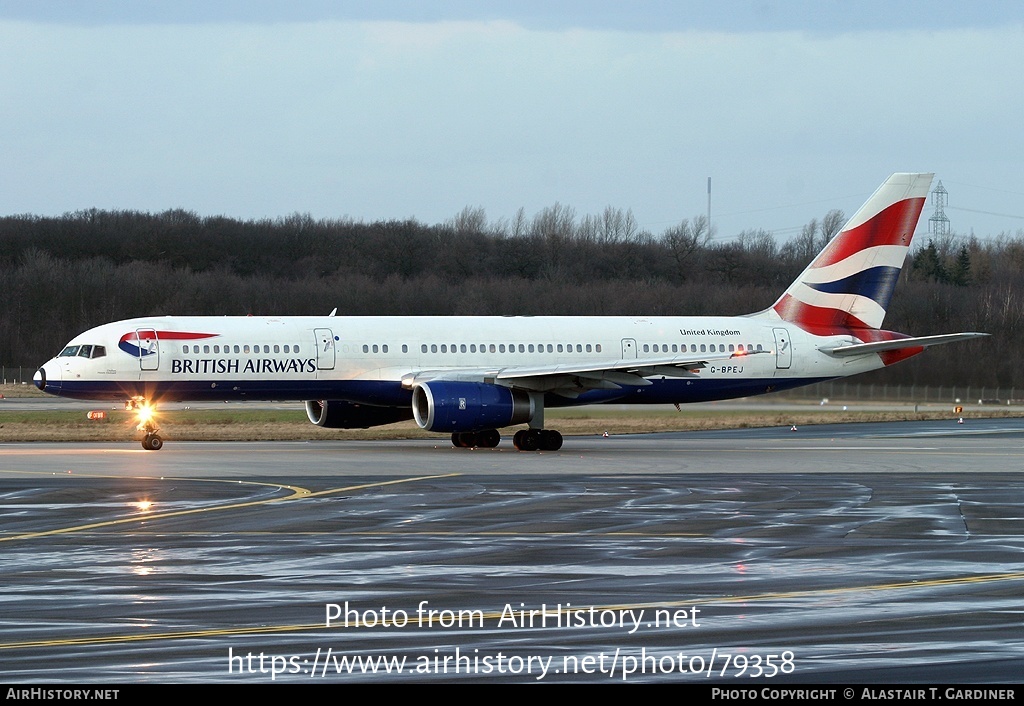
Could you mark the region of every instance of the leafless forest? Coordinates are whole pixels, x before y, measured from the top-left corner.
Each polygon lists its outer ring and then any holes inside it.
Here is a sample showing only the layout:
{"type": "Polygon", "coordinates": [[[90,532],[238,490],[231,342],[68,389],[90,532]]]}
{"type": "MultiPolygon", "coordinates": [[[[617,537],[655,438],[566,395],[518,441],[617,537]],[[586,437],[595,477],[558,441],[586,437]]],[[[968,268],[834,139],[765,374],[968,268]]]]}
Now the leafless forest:
{"type": "MultiPolygon", "coordinates": [[[[0,364],[35,366],[57,353],[65,342],[81,331],[106,322],[145,315],[325,315],[337,306],[339,315],[729,315],[756,312],[769,306],[843,223],[843,214],[835,210],[805,225],[800,236],[780,243],[767,231],[746,231],[728,239],[709,234],[704,216],[683,221],[657,234],[639,228],[631,212],[609,207],[601,214],[583,215],[557,203],[535,214],[489,222],[483,209],[467,208],[446,223],[431,226],[412,220],[366,223],[343,219],[319,220],[300,214],[272,220],[243,221],[222,217],[201,217],[183,210],[154,213],[91,210],[50,217],[23,215],[0,218],[0,364]]],[[[907,362],[862,378],[867,383],[1024,387],[1024,371],[1014,351],[1023,349],[1024,231],[985,239],[955,236],[935,240],[920,232],[886,318],[885,327],[915,335],[977,330],[993,334],[992,338],[934,349],[907,362]]]]}

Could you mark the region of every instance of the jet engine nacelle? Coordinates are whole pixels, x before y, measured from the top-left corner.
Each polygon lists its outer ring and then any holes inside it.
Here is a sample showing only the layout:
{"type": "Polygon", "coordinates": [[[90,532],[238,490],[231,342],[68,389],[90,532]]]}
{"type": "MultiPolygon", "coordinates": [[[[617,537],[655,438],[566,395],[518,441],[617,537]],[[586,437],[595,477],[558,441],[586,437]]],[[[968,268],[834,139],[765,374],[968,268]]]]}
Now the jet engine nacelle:
{"type": "Polygon", "coordinates": [[[535,409],[528,393],[492,384],[450,381],[431,381],[416,385],[413,390],[412,409],[417,424],[423,429],[439,432],[472,432],[498,428],[529,422],[534,415],[535,409]]]}
{"type": "Polygon", "coordinates": [[[305,402],[306,415],[312,423],[322,427],[347,429],[358,428],[362,429],[407,420],[413,417],[411,410],[403,407],[379,407],[352,403],[347,401],[333,400],[311,400],[305,402]]]}

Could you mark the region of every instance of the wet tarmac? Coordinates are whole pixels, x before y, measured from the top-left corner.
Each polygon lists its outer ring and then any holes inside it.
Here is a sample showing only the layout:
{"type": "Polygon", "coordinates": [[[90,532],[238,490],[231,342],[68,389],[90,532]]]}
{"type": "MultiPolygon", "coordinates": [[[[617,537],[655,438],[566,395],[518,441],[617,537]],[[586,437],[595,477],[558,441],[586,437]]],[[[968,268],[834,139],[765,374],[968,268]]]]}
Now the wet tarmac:
{"type": "Polygon", "coordinates": [[[722,681],[739,687],[789,682],[1019,682],[1024,604],[1024,421],[978,420],[966,425],[932,422],[568,439],[560,453],[519,453],[506,444],[494,450],[453,449],[441,442],[171,443],[155,454],[133,444],[0,444],[0,678],[7,682],[108,682],[589,681],[722,681]]]}

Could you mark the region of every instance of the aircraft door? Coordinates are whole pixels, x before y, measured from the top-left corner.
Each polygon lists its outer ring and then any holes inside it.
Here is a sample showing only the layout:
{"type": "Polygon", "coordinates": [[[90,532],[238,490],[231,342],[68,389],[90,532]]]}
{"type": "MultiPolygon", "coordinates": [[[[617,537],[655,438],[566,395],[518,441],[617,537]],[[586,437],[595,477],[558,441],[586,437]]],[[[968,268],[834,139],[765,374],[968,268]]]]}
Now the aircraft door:
{"type": "Polygon", "coordinates": [[[629,338],[621,340],[622,350],[622,359],[637,359],[637,347],[635,339],[629,338]]]}
{"type": "Polygon", "coordinates": [[[136,331],[140,356],[140,369],[146,371],[154,371],[159,369],[159,343],[157,332],[151,329],[140,329],[136,331]]]}
{"type": "Polygon", "coordinates": [[[777,369],[790,369],[792,361],[792,347],[790,338],[787,330],[783,328],[773,328],[776,346],[776,365],[777,369]]]}
{"type": "Polygon", "coordinates": [[[333,370],[335,366],[336,354],[335,338],[331,329],[323,328],[318,328],[314,330],[317,343],[317,366],[318,370],[333,370]]]}

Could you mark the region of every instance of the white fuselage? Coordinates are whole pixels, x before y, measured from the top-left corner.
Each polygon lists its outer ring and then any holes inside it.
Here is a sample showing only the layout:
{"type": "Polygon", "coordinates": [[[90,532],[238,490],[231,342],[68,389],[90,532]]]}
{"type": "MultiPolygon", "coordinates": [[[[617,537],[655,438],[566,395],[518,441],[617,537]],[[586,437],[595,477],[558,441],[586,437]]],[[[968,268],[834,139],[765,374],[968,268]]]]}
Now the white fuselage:
{"type": "Polygon", "coordinates": [[[509,384],[501,381],[503,371],[535,372],[539,376],[570,376],[580,369],[620,368],[634,360],[648,384],[636,386],[618,384],[572,396],[549,393],[545,404],[555,406],[612,401],[631,403],[680,403],[748,396],[883,367],[879,356],[872,354],[838,359],[817,350],[854,341],[850,336],[815,337],[792,325],[755,316],[732,317],[149,317],[106,324],[75,337],[61,354],[42,366],[46,392],[70,397],[127,399],[138,395],[152,400],[339,399],[376,406],[408,403],[410,385],[418,380],[441,378],[509,384]],[[693,362],[692,373],[682,376],[646,373],[672,363],[693,362]]]}

